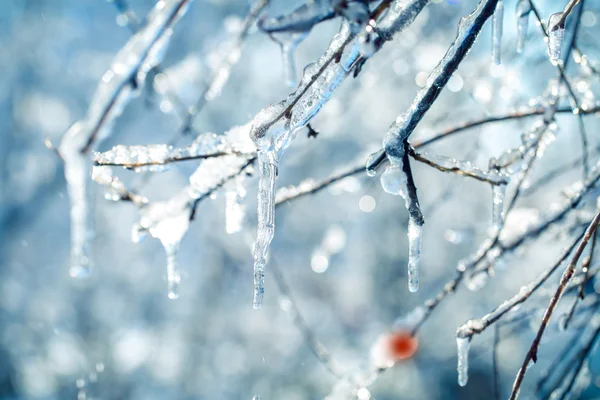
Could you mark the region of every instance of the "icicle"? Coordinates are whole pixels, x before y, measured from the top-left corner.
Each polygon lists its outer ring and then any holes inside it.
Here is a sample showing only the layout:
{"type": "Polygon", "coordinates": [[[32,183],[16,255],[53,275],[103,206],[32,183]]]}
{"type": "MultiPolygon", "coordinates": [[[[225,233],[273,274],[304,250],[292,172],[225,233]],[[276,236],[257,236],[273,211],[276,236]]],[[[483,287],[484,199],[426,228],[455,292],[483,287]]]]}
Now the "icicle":
{"type": "Polygon", "coordinates": [[[297,47],[306,37],[308,33],[302,32],[293,32],[289,33],[285,32],[283,33],[271,34],[271,37],[280,45],[282,57],[282,67],[284,75],[284,79],[287,86],[292,87],[296,86],[296,72],[294,52],[297,47]]]}
{"type": "Polygon", "coordinates": [[[516,7],[517,29],[517,53],[521,54],[524,50],[525,41],[527,36],[528,27],[529,19],[529,15],[532,10],[530,0],[519,0],[516,7]]]}
{"type": "Polygon", "coordinates": [[[504,222],[504,202],[506,190],[506,185],[502,184],[497,185],[492,185],[492,196],[493,200],[492,209],[492,229],[497,232],[501,229],[504,222]]]}
{"type": "Polygon", "coordinates": [[[492,59],[494,64],[499,65],[501,64],[501,46],[502,42],[503,22],[503,15],[504,9],[502,0],[499,0],[496,7],[493,17],[492,22],[492,59]]]}
{"type": "Polygon", "coordinates": [[[258,24],[259,28],[267,33],[280,32],[303,32],[308,33],[314,25],[323,20],[332,18],[335,14],[330,0],[313,0],[302,5],[290,13],[275,17],[261,19],[258,24]]]}
{"type": "Polygon", "coordinates": [[[238,232],[242,229],[244,219],[246,211],[246,205],[243,203],[246,192],[243,186],[239,183],[235,181],[235,187],[227,192],[225,196],[226,214],[225,213],[226,221],[226,233],[231,234],[238,232]]]}
{"type": "Polygon", "coordinates": [[[157,3],[147,16],[146,23],[126,44],[115,57],[109,70],[105,72],[91,100],[85,117],[70,128],[62,138],[59,151],[65,164],[64,168],[71,205],[71,258],[70,275],[74,277],[86,276],[90,273],[91,261],[89,250],[90,240],[92,235],[90,215],[87,202],[87,183],[90,173],[89,159],[87,155],[94,145],[106,138],[110,134],[114,121],[122,112],[124,108],[144,84],[147,73],[160,62],[168,45],[173,25],[185,12],[189,2],[182,0],[164,0],[157,3]]]}
{"type": "MultiPolygon", "coordinates": [[[[399,153],[405,142],[412,133],[450,78],[452,74],[473,45],[487,17],[486,15],[495,4],[491,1],[481,1],[475,10],[469,15],[460,20],[456,38],[444,56],[428,77],[426,84],[418,93],[407,111],[399,115],[389,128],[384,139],[384,147],[390,162],[395,163],[399,153]]],[[[411,2],[408,7],[402,0],[393,4],[403,8],[422,7],[419,1],[411,2]]],[[[382,38],[386,39],[385,30],[380,22],[378,33],[382,38]]],[[[387,13],[393,16],[393,8],[387,13]]],[[[411,10],[415,16],[419,10],[411,10]]]]}
{"type": "Polygon", "coordinates": [[[395,195],[399,195],[404,198],[406,207],[409,212],[408,234],[409,244],[408,275],[408,287],[411,292],[416,292],[418,289],[418,265],[420,258],[421,249],[422,221],[418,221],[411,212],[407,175],[402,168],[401,159],[395,159],[395,163],[388,165],[381,177],[381,183],[384,190],[388,193],[395,195]]]}
{"type": "Polygon", "coordinates": [[[471,336],[463,337],[457,336],[456,340],[458,361],[457,365],[458,377],[458,384],[462,387],[466,386],[468,379],[468,355],[470,347],[471,336]]]}
{"type": "Polygon", "coordinates": [[[176,257],[180,242],[188,230],[190,220],[191,210],[187,205],[187,199],[183,196],[165,202],[150,204],[142,210],[142,215],[139,225],[134,226],[132,233],[134,241],[139,241],[144,232],[148,232],[155,238],[160,240],[166,252],[167,266],[168,296],[171,299],[177,299],[179,296],[178,290],[180,282],[180,277],[177,266],[176,257]]]}
{"type": "Polygon", "coordinates": [[[453,158],[430,154],[424,152],[420,153],[423,157],[447,169],[456,171],[459,170],[474,176],[491,181],[495,183],[502,183],[507,181],[508,177],[504,174],[492,169],[488,171],[484,171],[476,167],[469,161],[464,161],[453,158]]]}
{"type": "Polygon", "coordinates": [[[168,293],[168,299],[179,299],[179,287],[181,278],[179,273],[178,268],[176,261],[176,255],[179,247],[178,243],[174,244],[163,244],[165,249],[167,261],[167,271],[168,293]]]}
{"type": "Polygon", "coordinates": [[[409,218],[408,229],[409,249],[408,272],[408,287],[411,292],[417,292],[419,285],[419,277],[418,264],[420,259],[421,249],[422,226],[417,223],[413,218],[409,218]]]}
{"type": "Polygon", "coordinates": [[[549,19],[548,26],[548,53],[552,62],[553,63],[557,63],[560,59],[561,54],[561,50],[565,29],[564,22],[560,25],[561,21],[563,17],[563,12],[559,12],[551,15],[549,19]]]}
{"type": "Polygon", "coordinates": [[[267,151],[259,151],[258,159],[259,167],[258,210],[258,223],[257,236],[254,248],[254,292],[253,307],[257,309],[261,308],[263,303],[264,287],[264,273],[267,260],[267,255],[269,246],[274,236],[274,217],[275,195],[275,184],[277,173],[277,155],[268,149],[267,151]]]}
{"type": "Polygon", "coordinates": [[[79,151],[80,145],[77,140],[81,139],[80,133],[82,129],[81,124],[77,123],[66,132],[59,150],[65,163],[64,168],[68,191],[71,203],[70,213],[71,231],[71,258],[69,272],[71,277],[79,278],[89,276],[91,269],[91,258],[89,247],[92,233],[86,186],[90,173],[90,164],[86,156],[79,151]]]}

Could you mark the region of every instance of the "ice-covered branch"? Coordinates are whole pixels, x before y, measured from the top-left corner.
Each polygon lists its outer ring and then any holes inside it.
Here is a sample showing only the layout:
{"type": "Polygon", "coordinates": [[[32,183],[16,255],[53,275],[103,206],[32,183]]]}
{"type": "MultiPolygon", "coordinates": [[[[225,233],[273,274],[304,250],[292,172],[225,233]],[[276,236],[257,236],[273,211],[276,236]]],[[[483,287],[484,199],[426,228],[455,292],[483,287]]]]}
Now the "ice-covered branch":
{"type": "Polygon", "coordinates": [[[191,145],[181,148],[176,148],[166,145],[137,145],[129,146],[119,145],[114,147],[110,150],[100,153],[94,153],[93,160],[95,165],[114,166],[119,166],[130,169],[134,169],[139,172],[145,169],[156,170],[160,170],[166,168],[168,164],[182,161],[197,160],[227,156],[232,156],[253,157],[256,153],[243,153],[237,150],[226,143],[223,138],[213,134],[202,134],[191,145]]]}
{"type": "Polygon", "coordinates": [[[90,103],[87,114],[83,119],[75,123],[64,135],[58,148],[64,163],[65,176],[71,204],[71,259],[70,274],[75,277],[89,275],[92,258],[89,249],[92,234],[89,218],[87,183],[90,173],[90,165],[87,154],[97,142],[110,135],[113,122],[121,113],[129,101],[144,84],[145,77],[149,70],[160,62],[164,54],[170,38],[173,26],[184,13],[191,0],[160,0],[149,14],[145,25],[133,36],[116,56],[111,66],[104,74],[90,103]]]}
{"type": "Polygon", "coordinates": [[[600,213],[597,213],[592,221],[586,230],[584,235],[576,249],[572,258],[561,277],[558,288],[552,297],[542,319],[542,321],[535,338],[531,346],[515,379],[510,397],[510,400],[515,400],[518,396],[520,388],[530,361],[537,362],[537,352],[541,339],[553,313],[576,269],[577,263],[583,252],[597,228],[600,221],[600,213]]]}
{"type": "MultiPolygon", "coordinates": [[[[533,281],[527,286],[527,290],[522,291],[511,299],[505,302],[491,313],[478,320],[471,320],[457,330],[457,339],[462,350],[469,347],[466,344],[475,333],[479,333],[515,306],[528,298],[535,290],[542,285],[545,281],[560,265],[568,256],[577,243],[577,240],[570,248],[565,251],[554,266],[547,270],[537,279],[533,281]]],[[[590,190],[596,186],[600,177],[600,173],[596,167],[592,172],[582,190],[561,208],[511,242],[506,244],[501,242],[499,245],[502,253],[513,250],[520,246],[526,241],[538,236],[547,229],[548,226],[558,221],[564,217],[566,213],[578,206],[581,202],[585,194],[589,193],[590,190]]],[[[438,301],[431,304],[435,306],[450,291],[444,290],[438,301]]],[[[459,383],[466,383],[466,379],[463,368],[463,375],[459,374],[459,383]]],[[[458,282],[463,277],[459,275],[460,277],[451,282],[450,287],[455,288],[458,282]]]]}
{"type": "MultiPolygon", "coordinates": [[[[591,248],[588,256],[583,259],[581,269],[584,276],[577,282],[578,288],[577,294],[574,299],[572,304],[568,311],[563,315],[562,324],[561,328],[567,329],[575,313],[577,306],[581,300],[584,300],[584,288],[593,275],[590,275],[590,266],[593,260],[594,253],[597,239],[597,229],[593,235],[591,248]]],[[[575,282],[577,277],[574,277],[571,283],[575,282]]]]}
{"type": "MultiPolygon", "coordinates": [[[[147,204],[140,208],[140,222],[133,227],[132,238],[134,242],[138,242],[148,233],[161,241],[167,254],[168,279],[169,287],[169,298],[174,299],[178,297],[178,287],[180,280],[176,265],[176,254],[180,243],[188,230],[190,221],[196,216],[196,208],[199,202],[227,183],[240,176],[256,159],[253,145],[249,138],[250,124],[234,127],[223,135],[219,136],[211,134],[202,135],[196,143],[199,154],[213,152],[217,149],[237,149],[238,153],[203,159],[200,165],[190,177],[188,185],[167,201],[147,204]]],[[[111,168],[106,165],[100,168],[111,168]]]]}
{"type": "Polygon", "coordinates": [[[408,110],[399,116],[389,129],[384,140],[386,153],[391,162],[402,157],[405,142],[437,98],[452,75],[456,70],[471,48],[481,31],[485,22],[493,13],[497,4],[498,0],[483,0],[469,16],[463,17],[459,23],[457,37],[440,62],[430,74],[425,87],[419,91],[408,110]],[[400,154],[399,158],[396,153],[400,154]]]}
{"type": "MultiPolygon", "coordinates": [[[[589,171],[588,150],[588,143],[587,134],[581,114],[581,105],[565,73],[565,68],[562,63],[556,62],[560,57],[560,49],[562,45],[562,38],[564,34],[564,26],[552,25],[553,22],[558,22],[555,14],[550,17],[548,29],[547,29],[533,0],[529,0],[533,13],[541,29],[543,34],[548,41],[550,58],[556,66],[560,76],[569,94],[571,100],[573,113],[578,116],[578,120],[582,144],[583,162],[583,174],[585,179],[589,171]]],[[[575,40],[573,40],[569,46],[566,59],[570,56],[572,50],[575,49],[575,40]]]]}
{"type": "Polygon", "coordinates": [[[353,175],[366,172],[363,164],[342,172],[334,174],[322,180],[316,182],[310,179],[299,183],[298,185],[294,186],[285,187],[278,190],[276,196],[276,206],[295,200],[306,195],[313,194],[333,184],[353,175]]]}
{"type": "Polygon", "coordinates": [[[410,147],[410,156],[416,160],[430,166],[443,172],[448,172],[472,178],[476,180],[489,183],[493,185],[506,185],[509,181],[505,176],[494,171],[484,171],[474,166],[470,161],[461,161],[453,158],[440,156],[417,152],[413,147],[410,147]]]}
{"type": "MultiPolygon", "coordinates": [[[[257,147],[260,173],[259,192],[259,204],[257,240],[255,247],[255,291],[254,306],[259,309],[262,305],[261,296],[264,290],[261,286],[263,272],[269,245],[273,236],[274,222],[274,195],[277,167],[281,156],[294,139],[300,129],[307,125],[329,99],[342,82],[353,70],[360,58],[368,58],[372,52],[367,55],[362,52],[359,40],[351,22],[344,20],[340,31],[333,39],[325,53],[318,61],[307,66],[298,88],[283,101],[265,108],[255,116],[252,122],[251,136],[257,147]]],[[[382,32],[386,32],[390,37],[410,24],[426,4],[426,0],[388,2],[389,11],[382,16],[381,21],[372,20],[370,27],[377,24],[382,32]]],[[[373,16],[379,12],[378,8],[374,11],[373,16]]]]}
{"type": "Polygon", "coordinates": [[[114,201],[128,201],[132,203],[138,208],[142,207],[148,203],[148,201],[145,197],[132,192],[128,191],[123,183],[113,173],[109,166],[94,166],[92,169],[92,179],[99,184],[103,185],[105,188],[105,198],[114,201]]]}

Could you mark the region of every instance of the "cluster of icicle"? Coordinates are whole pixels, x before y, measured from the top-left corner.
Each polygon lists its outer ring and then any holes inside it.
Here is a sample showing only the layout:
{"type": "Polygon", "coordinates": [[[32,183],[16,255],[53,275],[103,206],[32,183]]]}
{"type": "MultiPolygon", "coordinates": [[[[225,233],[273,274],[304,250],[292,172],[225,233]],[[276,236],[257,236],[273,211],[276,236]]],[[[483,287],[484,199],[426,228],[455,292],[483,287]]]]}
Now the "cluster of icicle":
{"type": "MultiPolygon", "coordinates": [[[[355,20],[344,19],[340,31],[333,39],[324,55],[316,62],[305,67],[303,76],[297,88],[286,100],[268,107],[258,113],[252,121],[251,136],[255,143],[258,153],[259,186],[258,191],[258,227],[254,250],[254,291],[253,304],[254,308],[262,308],[264,290],[264,275],[269,246],[274,236],[274,220],[275,190],[278,164],[281,156],[294,139],[300,129],[307,125],[329,99],[333,93],[345,78],[353,71],[359,58],[368,58],[373,52],[365,53],[364,35],[376,34],[371,30],[367,29],[355,20]]],[[[384,17],[377,24],[379,34],[392,35],[410,24],[426,4],[426,0],[409,1],[393,1],[384,17]]]]}
{"type": "Polygon", "coordinates": [[[245,191],[243,186],[244,174],[239,173],[250,163],[254,156],[254,146],[249,137],[250,124],[229,129],[223,136],[210,133],[200,134],[192,144],[184,148],[176,149],[163,145],[135,146],[118,146],[104,153],[96,153],[94,158],[99,165],[93,167],[93,179],[106,187],[106,197],[116,200],[120,199],[126,191],[124,187],[112,173],[110,165],[121,165],[130,166],[138,172],[144,170],[138,165],[162,165],[168,160],[179,157],[187,157],[192,158],[209,154],[222,154],[221,156],[202,159],[200,165],[190,177],[188,185],[167,201],[150,203],[137,195],[129,193],[136,200],[132,200],[140,210],[141,215],[140,220],[132,229],[132,241],[139,242],[148,232],[153,237],[160,240],[166,252],[167,266],[168,298],[177,299],[180,279],[176,261],[176,256],[180,243],[188,229],[191,217],[197,200],[207,195],[222,185],[226,185],[226,229],[231,234],[241,229],[245,213],[244,201],[245,191]]]}
{"type": "MultiPolygon", "coordinates": [[[[564,20],[564,12],[557,12],[550,16],[548,22],[548,54],[551,61],[554,64],[558,63],[560,59],[565,29],[564,20]]],[[[517,39],[516,50],[520,55],[524,50],[529,22],[529,15],[533,10],[530,0],[518,0],[516,6],[517,32],[517,39]]],[[[501,60],[501,46],[503,26],[502,24],[504,9],[503,0],[499,0],[496,7],[492,22],[492,59],[495,64],[499,65],[501,60]]]]}
{"type": "Polygon", "coordinates": [[[147,16],[146,23],[127,43],[121,51],[117,54],[110,67],[103,76],[90,103],[87,115],[81,120],[75,123],[64,135],[58,149],[64,163],[65,176],[71,205],[71,251],[70,274],[74,277],[88,276],[91,266],[90,243],[92,235],[88,198],[87,182],[90,175],[90,163],[87,156],[91,147],[107,137],[111,133],[112,125],[128,103],[143,87],[147,73],[162,60],[170,39],[173,25],[185,12],[190,0],[160,0],[147,16]]]}

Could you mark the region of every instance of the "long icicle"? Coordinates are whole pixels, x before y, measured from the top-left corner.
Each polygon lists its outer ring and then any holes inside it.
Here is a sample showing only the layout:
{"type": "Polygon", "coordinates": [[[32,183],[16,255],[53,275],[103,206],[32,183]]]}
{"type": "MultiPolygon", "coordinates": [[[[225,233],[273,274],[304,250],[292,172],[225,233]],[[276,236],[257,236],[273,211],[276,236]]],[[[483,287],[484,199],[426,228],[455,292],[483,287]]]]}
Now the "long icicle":
{"type": "Polygon", "coordinates": [[[501,65],[501,51],[503,28],[503,18],[504,10],[503,1],[499,0],[496,7],[493,17],[492,22],[492,60],[495,65],[501,65]]]}
{"type": "Polygon", "coordinates": [[[264,277],[268,251],[271,242],[274,236],[275,183],[277,174],[277,161],[276,154],[270,150],[259,151],[258,157],[259,171],[258,202],[258,223],[257,236],[254,248],[254,285],[253,308],[258,309],[262,308],[264,293],[264,277]]]}

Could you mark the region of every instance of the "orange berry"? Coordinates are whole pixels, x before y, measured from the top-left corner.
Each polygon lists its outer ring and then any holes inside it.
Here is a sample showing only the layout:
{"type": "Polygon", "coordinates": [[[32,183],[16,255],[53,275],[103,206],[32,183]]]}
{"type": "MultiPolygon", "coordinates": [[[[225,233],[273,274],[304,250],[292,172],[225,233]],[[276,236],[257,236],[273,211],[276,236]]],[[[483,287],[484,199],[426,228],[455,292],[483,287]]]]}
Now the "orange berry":
{"type": "Polygon", "coordinates": [[[404,360],[412,357],[416,352],[418,348],[418,340],[414,337],[408,332],[404,331],[399,331],[389,334],[387,340],[388,351],[389,351],[391,357],[395,361],[404,360]]]}

